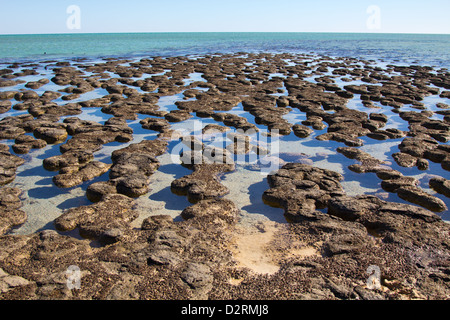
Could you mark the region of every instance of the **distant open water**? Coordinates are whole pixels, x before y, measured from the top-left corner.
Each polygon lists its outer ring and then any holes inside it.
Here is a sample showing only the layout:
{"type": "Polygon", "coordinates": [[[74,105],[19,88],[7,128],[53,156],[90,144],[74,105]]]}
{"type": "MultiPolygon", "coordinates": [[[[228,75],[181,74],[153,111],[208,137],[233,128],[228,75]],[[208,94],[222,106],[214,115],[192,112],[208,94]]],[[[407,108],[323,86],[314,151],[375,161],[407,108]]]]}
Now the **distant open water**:
{"type": "Polygon", "coordinates": [[[188,55],[197,55],[219,53],[251,52],[284,53],[311,53],[336,57],[348,57],[378,60],[399,64],[418,64],[450,69],[450,35],[400,34],[382,34],[374,33],[370,34],[352,33],[119,33],[117,34],[64,34],[42,35],[0,35],[0,62],[6,63],[15,61],[110,57],[167,56],[188,55]]]}

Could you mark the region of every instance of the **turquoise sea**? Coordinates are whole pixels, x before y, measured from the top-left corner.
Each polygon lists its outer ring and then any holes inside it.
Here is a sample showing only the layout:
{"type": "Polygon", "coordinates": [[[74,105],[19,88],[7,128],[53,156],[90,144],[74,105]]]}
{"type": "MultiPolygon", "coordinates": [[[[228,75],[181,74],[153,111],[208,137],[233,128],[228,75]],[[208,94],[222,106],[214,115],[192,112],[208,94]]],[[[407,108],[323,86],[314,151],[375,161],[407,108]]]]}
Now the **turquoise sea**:
{"type": "Polygon", "coordinates": [[[0,62],[8,62],[20,60],[40,60],[62,58],[90,58],[110,56],[125,56],[158,55],[165,56],[222,53],[226,53],[243,51],[248,52],[266,52],[311,53],[340,57],[350,57],[368,59],[383,60],[389,62],[418,64],[450,68],[450,35],[409,34],[349,33],[119,33],[117,34],[59,34],[37,35],[0,35],[0,62]]]}

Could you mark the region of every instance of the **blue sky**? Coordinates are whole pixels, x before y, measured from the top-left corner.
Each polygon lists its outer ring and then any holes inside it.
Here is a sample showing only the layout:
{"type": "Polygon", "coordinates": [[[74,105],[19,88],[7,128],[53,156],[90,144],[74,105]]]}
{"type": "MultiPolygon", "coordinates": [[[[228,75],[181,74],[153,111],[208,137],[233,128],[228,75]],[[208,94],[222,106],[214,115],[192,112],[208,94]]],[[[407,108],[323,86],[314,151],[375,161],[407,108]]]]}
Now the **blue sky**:
{"type": "Polygon", "coordinates": [[[341,1],[325,0],[306,1],[300,0],[228,0],[224,1],[204,0],[128,0],[124,1],[112,0],[46,0],[32,1],[28,0],[16,1],[1,0],[2,17],[0,21],[0,34],[70,33],[121,32],[371,32],[394,33],[441,33],[450,34],[450,0],[369,0],[345,0],[341,1]],[[69,5],[77,5],[80,9],[80,29],[69,29],[66,23],[70,15],[66,11],[69,5]],[[371,15],[367,13],[367,8],[372,5],[377,6],[380,11],[378,28],[372,29],[367,28],[367,22],[371,15]]]}

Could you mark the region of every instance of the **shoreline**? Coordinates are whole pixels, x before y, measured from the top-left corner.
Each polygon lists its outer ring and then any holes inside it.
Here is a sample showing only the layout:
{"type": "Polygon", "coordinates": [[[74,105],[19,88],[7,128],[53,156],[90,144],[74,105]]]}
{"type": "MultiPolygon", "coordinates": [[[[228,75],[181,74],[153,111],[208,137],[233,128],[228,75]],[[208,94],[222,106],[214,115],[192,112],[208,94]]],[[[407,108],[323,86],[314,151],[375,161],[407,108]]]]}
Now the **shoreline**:
{"type": "Polygon", "coordinates": [[[252,53],[183,56],[88,60],[62,60],[27,66],[25,62],[2,70],[2,81],[12,81],[2,88],[1,132],[2,182],[0,201],[3,219],[0,240],[0,298],[5,299],[293,299],[440,299],[448,296],[449,226],[439,214],[448,214],[448,174],[450,160],[448,111],[450,79],[446,70],[417,65],[381,66],[372,61],[319,55],[252,53]],[[30,234],[16,234],[10,230],[24,224],[31,213],[23,205],[25,201],[52,202],[55,190],[62,197],[46,226],[30,234]],[[81,270],[81,288],[68,288],[64,272],[74,264],[81,270]],[[379,289],[368,286],[366,270],[374,264],[382,270],[379,289]],[[223,158],[232,157],[231,163],[209,163],[206,149],[223,158]],[[255,155],[255,161],[238,162],[240,155],[255,155]],[[174,129],[183,129],[189,140],[179,143],[183,133],[174,129]],[[189,146],[181,153],[173,151],[182,144],[189,146]],[[36,181],[25,181],[36,172],[36,181]],[[276,150],[270,149],[274,140],[278,145],[276,150]],[[36,164],[22,171],[33,160],[36,164]],[[82,205],[76,203],[83,194],[82,205]],[[70,236],[77,232],[84,237],[70,236]]]}

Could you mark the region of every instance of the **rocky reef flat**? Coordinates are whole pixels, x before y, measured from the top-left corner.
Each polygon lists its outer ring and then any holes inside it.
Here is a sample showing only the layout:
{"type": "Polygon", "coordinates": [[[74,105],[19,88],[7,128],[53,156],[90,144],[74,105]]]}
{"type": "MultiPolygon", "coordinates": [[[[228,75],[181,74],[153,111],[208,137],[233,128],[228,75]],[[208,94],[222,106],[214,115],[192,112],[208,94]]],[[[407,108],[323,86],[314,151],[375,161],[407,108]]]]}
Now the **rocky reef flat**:
{"type": "Polygon", "coordinates": [[[242,53],[168,57],[83,59],[8,63],[0,65],[0,299],[48,299],[187,300],[191,299],[346,300],[449,299],[450,291],[450,74],[447,69],[416,65],[397,65],[351,58],[298,54],[242,53]],[[156,208],[155,201],[163,202],[163,209],[156,208]]]}

